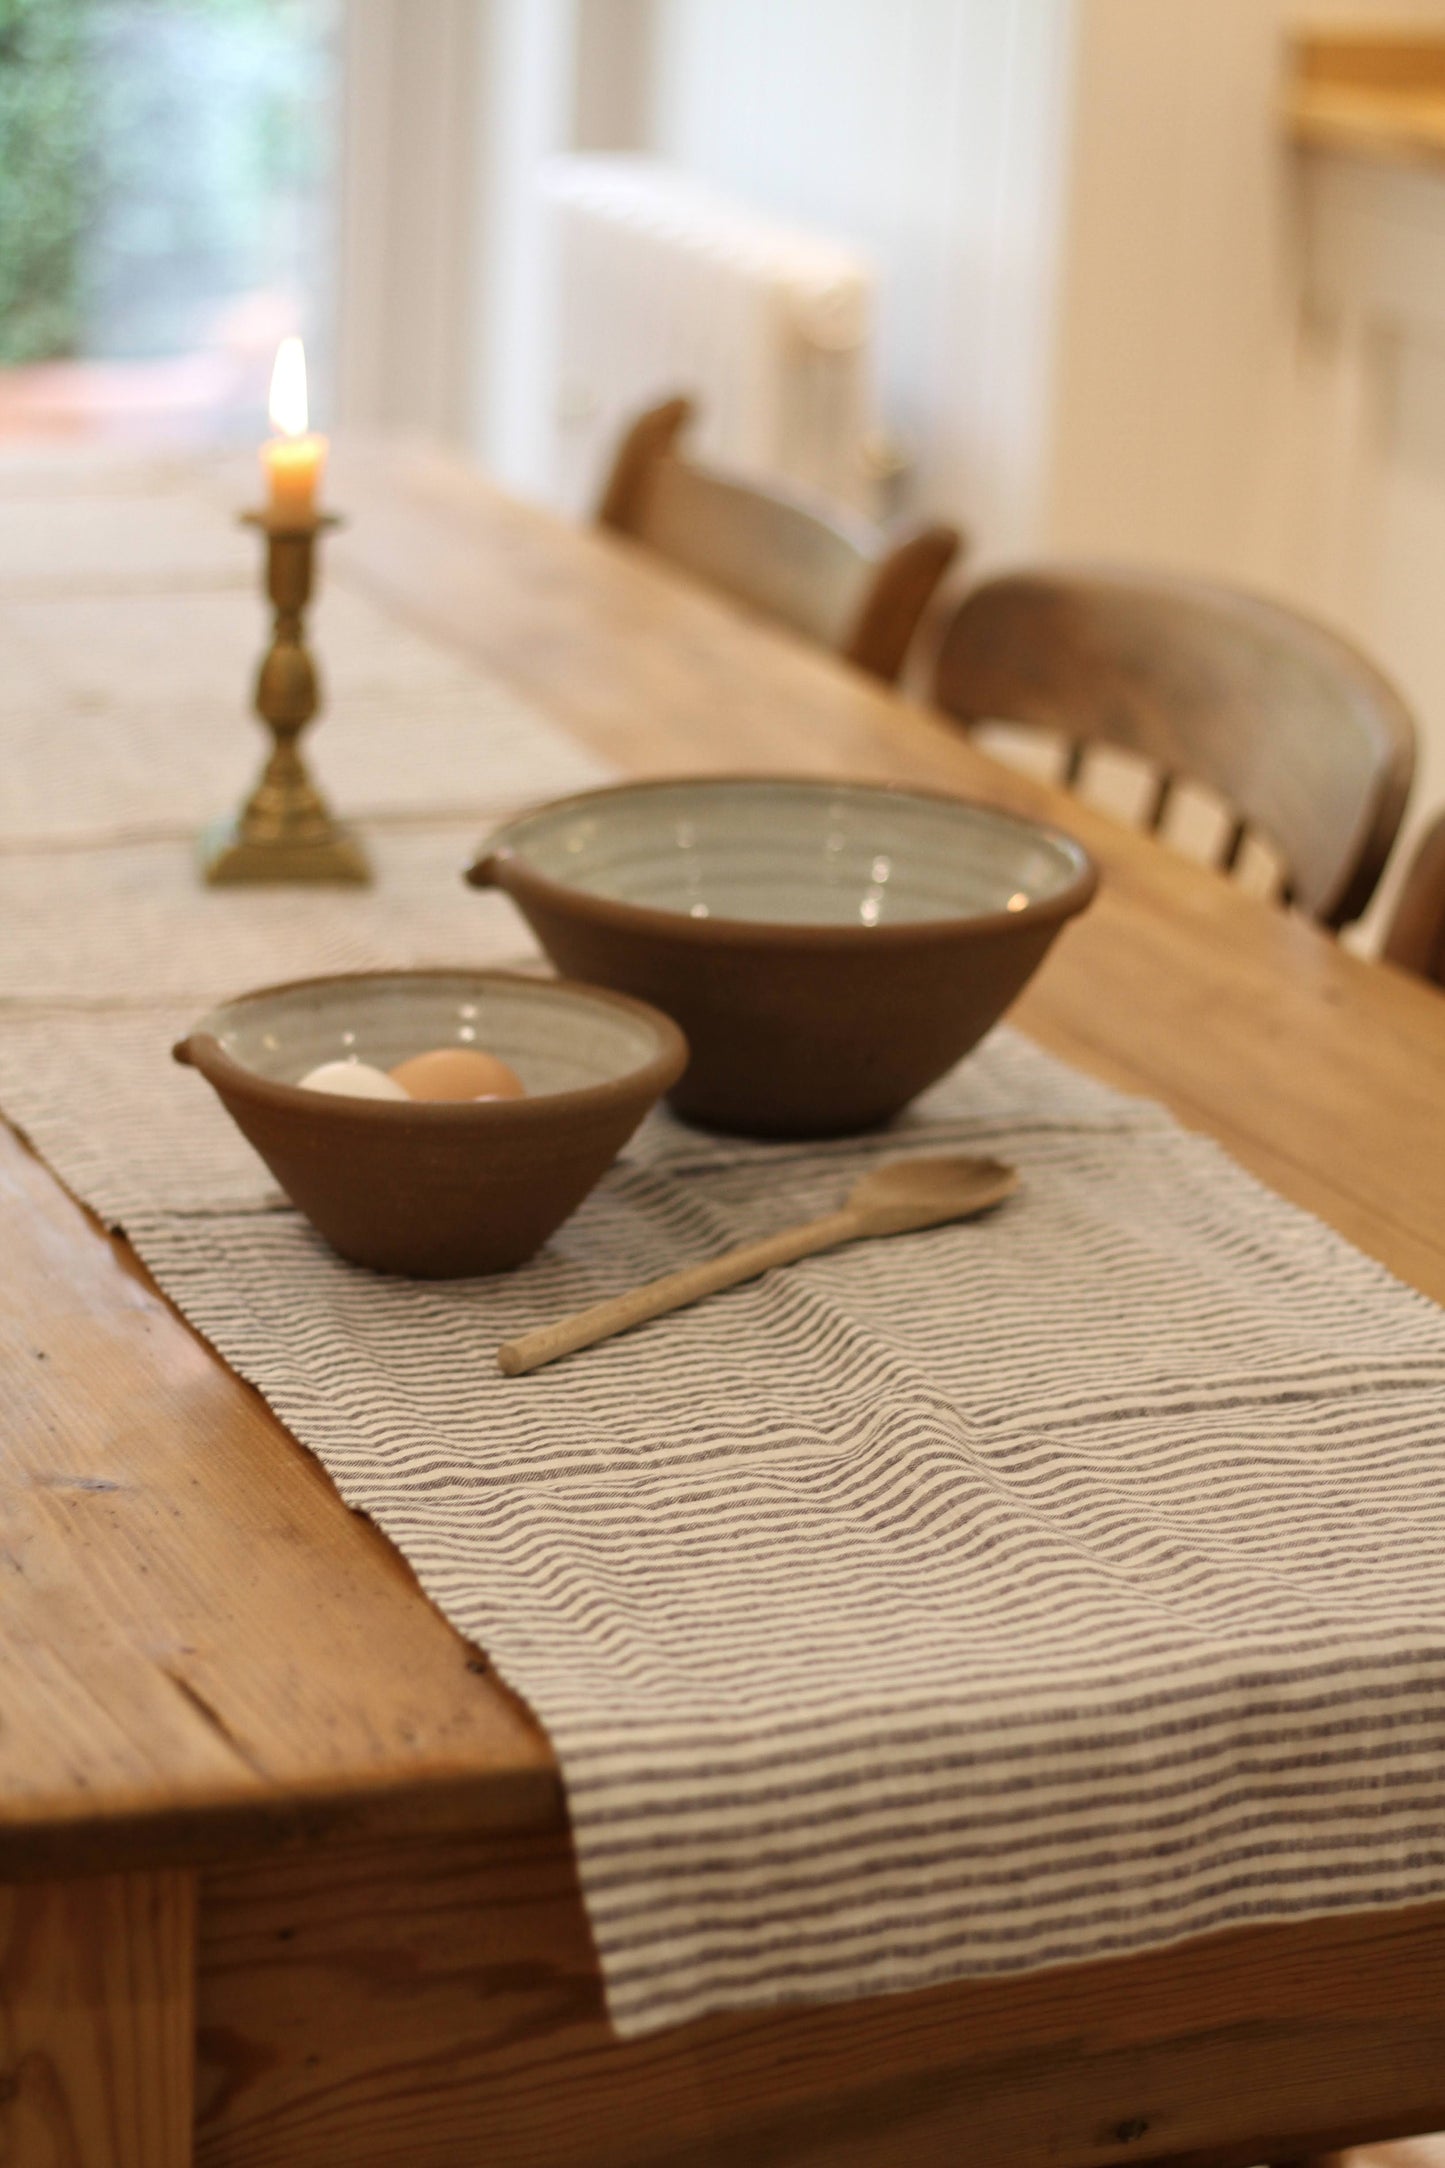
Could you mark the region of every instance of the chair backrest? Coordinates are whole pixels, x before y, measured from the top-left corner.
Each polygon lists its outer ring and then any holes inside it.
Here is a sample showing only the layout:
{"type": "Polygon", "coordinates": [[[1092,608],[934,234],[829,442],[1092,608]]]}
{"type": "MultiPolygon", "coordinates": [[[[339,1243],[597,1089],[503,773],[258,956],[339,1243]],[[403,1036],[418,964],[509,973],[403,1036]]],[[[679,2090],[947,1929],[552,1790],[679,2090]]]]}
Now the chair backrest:
{"type": "Polygon", "coordinates": [[[1106,744],[1140,755],[1157,778],[1146,824],[1159,828],[1176,781],[1201,783],[1223,800],[1234,817],[1217,862],[1231,871],[1250,832],[1264,839],[1284,862],[1285,900],[1335,928],[1359,916],[1373,892],[1399,826],[1413,770],[1416,728],[1397,692],[1364,656],[1306,617],[1264,599],[1208,583],[1087,568],[1025,570],[989,581],[965,597],[945,635],[936,662],[935,697],[940,706],[967,725],[994,719],[1061,732],[1070,749],[1066,780],[1076,781],[1088,747],[1106,744]]]}
{"type": "Polygon", "coordinates": [[[598,523],[633,537],[687,571],[887,680],[895,680],[924,611],[959,546],[957,530],[943,525],[920,526],[895,536],[795,493],[717,472],[679,455],[675,445],[693,412],[691,401],[675,397],[639,416],[622,441],[598,509],[598,523]]]}
{"type": "Polygon", "coordinates": [[[1382,949],[1385,958],[1428,979],[1445,989],[1445,813],[1437,818],[1421,840],[1403,884],[1382,949]]]}

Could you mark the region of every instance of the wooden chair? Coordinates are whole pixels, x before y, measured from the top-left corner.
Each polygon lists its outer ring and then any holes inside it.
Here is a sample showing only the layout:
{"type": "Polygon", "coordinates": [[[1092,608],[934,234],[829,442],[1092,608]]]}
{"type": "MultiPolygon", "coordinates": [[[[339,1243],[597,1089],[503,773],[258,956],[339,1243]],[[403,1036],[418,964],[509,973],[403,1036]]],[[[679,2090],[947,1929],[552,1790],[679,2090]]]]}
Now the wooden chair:
{"type": "Polygon", "coordinates": [[[943,525],[918,526],[896,537],[799,495],[718,473],[677,453],[676,444],[694,412],[692,402],[679,396],[650,409],[632,424],[619,448],[596,515],[600,525],[630,536],[735,598],[819,642],[887,682],[895,681],[923,613],[960,544],[957,530],[943,525]]]}
{"type": "MultiPolygon", "coordinates": [[[[1419,844],[1404,883],[1381,951],[1385,958],[1445,988],[1445,813],[1436,819],[1419,844]]],[[[1441,2144],[1441,2168],[1445,2168],[1445,2141],[1441,2144]]]]}
{"type": "Polygon", "coordinates": [[[1068,748],[1065,781],[1076,783],[1090,748],[1108,745],[1142,757],[1154,780],[1144,823],[1157,832],[1178,782],[1201,784],[1227,807],[1230,821],[1216,863],[1232,872],[1249,835],[1265,841],[1282,861],[1284,899],[1332,929],[1358,918],[1371,897],[1398,829],[1413,771],[1416,729],[1403,701],[1367,659],[1324,628],[1280,605],[1209,583],[1090,568],[1024,570],[987,582],[965,597],[944,636],[936,662],[935,699],[950,715],[970,726],[990,719],[1060,732],[1068,748]]]}

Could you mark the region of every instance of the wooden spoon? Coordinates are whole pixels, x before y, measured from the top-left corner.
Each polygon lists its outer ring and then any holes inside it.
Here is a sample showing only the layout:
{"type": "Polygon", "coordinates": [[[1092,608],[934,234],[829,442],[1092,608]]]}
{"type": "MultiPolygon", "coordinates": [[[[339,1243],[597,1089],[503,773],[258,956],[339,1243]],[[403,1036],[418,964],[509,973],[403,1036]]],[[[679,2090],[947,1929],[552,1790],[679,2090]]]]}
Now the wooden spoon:
{"type": "Polygon", "coordinates": [[[1016,1170],[992,1159],[950,1156],[889,1161],[873,1169],[854,1186],[841,1211],[728,1251],[708,1261],[662,1277],[499,1347],[497,1365],[508,1376],[520,1375],[771,1269],[858,1239],[902,1233],[969,1217],[1001,1201],[1018,1187],[1016,1170]]]}

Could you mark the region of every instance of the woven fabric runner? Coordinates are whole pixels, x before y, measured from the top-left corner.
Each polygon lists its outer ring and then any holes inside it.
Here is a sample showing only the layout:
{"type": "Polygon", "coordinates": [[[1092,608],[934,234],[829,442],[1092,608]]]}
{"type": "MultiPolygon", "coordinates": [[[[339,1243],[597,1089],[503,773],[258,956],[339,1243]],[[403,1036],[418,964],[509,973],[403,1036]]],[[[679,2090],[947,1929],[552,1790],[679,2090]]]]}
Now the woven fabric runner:
{"type": "Polygon", "coordinates": [[[477,829],[458,815],[590,781],[586,756],[445,654],[429,650],[358,597],[336,596],[334,622],[357,628],[317,750],[338,799],[392,810],[370,833],[382,877],[372,894],[209,896],[195,885],[183,835],[216,806],[217,774],[167,769],[172,799],[146,790],[186,687],[213,718],[226,711],[214,627],[256,638],[257,604],[219,557],[202,585],[205,487],[173,469],[127,481],[81,469],[47,491],[87,497],[87,518],[49,513],[56,563],[16,541],[24,486],[0,487],[0,631],[50,612],[0,699],[0,1101],[68,1182],[129,1234],[165,1290],[404,1552],[429,1594],[537,1711],[557,1749],[614,2023],[630,2033],[722,2008],[871,1993],[1118,1952],[1229,1924],[1445,1895],[1445,1315],[1152,1106],[1102,1089],[1002,1030],[884,1137],[808,1148],[728,1143],[656,1117],[584,1208],[530,1267],[506,1278],[442,1285],[381,1279],[337,1262],[282,1200],[199,1080],[166,1057],[201,1005],[250,983],[339,966],[499,960],[523,950],[516,922],[456,879],[477,829]],[[878,1154],[975,1144],[1021,1166],[1022,1193],[987,1220],[816,1258],[523,1380],[495,1372],[497,1342],[712,1249],[828,1209],[878,1154]],[[181,641],[153,702],[115,695],[142,643],[126,610],[158,607],[188,565],[171,631],[199,599],[211,634],[181,641]],[[147,503],[145,583],[123,599],[95,528],[137,496],[147,503]],[[104,756],[115,787],[87,798],[76,771],[104,756]],[[81,533],[92,553],[68,589],[63,538],[81,533]]]}

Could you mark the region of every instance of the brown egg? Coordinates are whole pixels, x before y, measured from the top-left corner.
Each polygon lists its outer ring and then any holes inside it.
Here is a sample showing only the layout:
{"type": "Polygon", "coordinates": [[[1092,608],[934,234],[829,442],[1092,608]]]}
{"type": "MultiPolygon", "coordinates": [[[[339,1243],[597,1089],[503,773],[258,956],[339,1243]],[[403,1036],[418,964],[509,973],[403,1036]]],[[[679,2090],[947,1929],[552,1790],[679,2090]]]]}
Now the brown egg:
{"type": "Polygon", "coordinates": [[[423,1051],[393,1067],[388,1075],[414,1099],[428,1101],[469,1101],[484,1098],[515,1098],[525,1096],[525,1089],[515,1072],[498,1058],[478,1050],[455,1046],[423,1051]]]}

